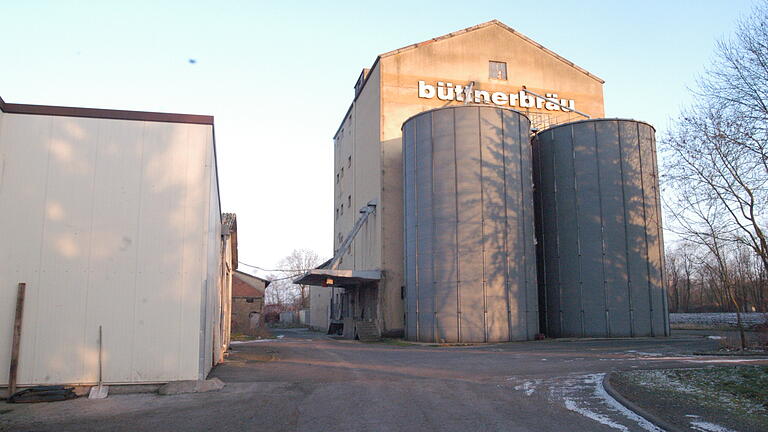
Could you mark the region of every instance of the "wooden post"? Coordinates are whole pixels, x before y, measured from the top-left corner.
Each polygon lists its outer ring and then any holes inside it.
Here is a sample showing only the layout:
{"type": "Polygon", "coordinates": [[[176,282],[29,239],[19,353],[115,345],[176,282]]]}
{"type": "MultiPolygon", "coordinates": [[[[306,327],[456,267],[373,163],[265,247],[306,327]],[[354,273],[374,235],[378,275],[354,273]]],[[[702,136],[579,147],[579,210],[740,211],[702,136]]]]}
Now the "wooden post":
{"type": "Polygon", "coordinates": [[[16,304],[11,356],[9,376],[9,380],[8,397],[10,398],[16,391],[18,365],[18,361],[20,349],[20,343],[25,293],[26,283],[19,283],[16,304]]]}

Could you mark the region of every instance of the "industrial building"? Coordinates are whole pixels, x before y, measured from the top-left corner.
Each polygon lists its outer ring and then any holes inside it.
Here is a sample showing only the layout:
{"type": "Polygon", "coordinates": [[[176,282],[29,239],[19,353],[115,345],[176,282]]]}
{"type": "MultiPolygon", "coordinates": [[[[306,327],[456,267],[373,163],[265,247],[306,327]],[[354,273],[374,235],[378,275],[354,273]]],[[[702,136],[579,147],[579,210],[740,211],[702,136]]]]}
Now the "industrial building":
{"type": "MultiPolygon", "coordinates": [[[[103,379],[106,384],[147,383],[204,379],[213,366],[222,360],[229,343],[231,277],[237,266],[236,215],[221,214],[213,122],[210,116],[14,104],[0,101],[0,330],[0,369],[8,372],[15,321],[20,324],[17,384],[21,386],[51,384],[94,384],[99,372],[99,328],[103,334],[103,379]],[[22,318],[15,314],[18,284],[26,284],[22,318]]],[[[8,376],[0,373],[0,385],[8,385],[8,376]]]]}
{"type": "Polygon", "coordinates": [[[363,70],[354,86],[354,98],[334,137],[334,258],[325,266],[312,270],[296,281],[312,285],[311,298],[328,305],[313,304],[312,326],[341,329],[347,337],[358,337],[361,330],[422,341],[449,342],[482,342],[532,339],[541,332],[553,336],[623,336],[668,334],[662,284],[663,260],[655,153],[652,128],[634,121],[591,122],[604,117],[603,80],[496,20],[378,55],[370,68],[363,70]],[[645,154],[642,160],[618,163],[631,153],[621,153],[612,162],[610,173],[626,183],[598,188],[584,177],[589,153],[580,153],[584,141],[567,141],[563,131],[593,127],[602,131],[609,123],[622,130],[635,127],[641,135],[594,133],[593,146],[610,146],[622,139],[629,140],[611,148],[645,154]],[[623,210],[624,248],[597,234],[601,227],[615,229],[620,225],[608,224],[605,212],[623,210]],[[600,208],[600,193],[613,200],[618,189],[625,200],[613,207],[600,208]],[[581,244],[591,246],[589,257],[582,255],[581,244]],[[628,189],[629,184],[643,184],[643,190],[628,189]],[[580,206],[577,210],[561,205],[565,202],[580,206]],[[589,206],[579,201],[586,195],[590,197],[589,206]],[[623,254],[623,262],[613,260],[615,254],[623,254]],[[642,220],[635,210],[646,209],[642,220]],[[314,310],[328,310],[322,318],[314,310]],[[600,311],[599,324],[591,318],[600,311]],[[636,169],[616,173],[621,167],[636,169]],[[631,292],[634,302],[624,299],[631,292]]]}

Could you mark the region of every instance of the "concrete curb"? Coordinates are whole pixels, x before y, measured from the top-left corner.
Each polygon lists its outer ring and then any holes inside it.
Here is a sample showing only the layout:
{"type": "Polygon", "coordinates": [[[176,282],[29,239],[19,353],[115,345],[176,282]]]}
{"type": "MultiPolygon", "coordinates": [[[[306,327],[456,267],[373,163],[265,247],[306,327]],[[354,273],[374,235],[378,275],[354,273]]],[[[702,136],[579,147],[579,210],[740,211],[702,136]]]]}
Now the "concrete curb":
{"type": "Polygon", "coordinates": [[[656,426],[668,432],[685,432],[685,431],[654,415],[627,399],[611,386],[609,378],[616,373],[612,372],[604,376],[602,384],[607,393],[617,401],[623,405],[628,409],[656,426]]]}
{"type": "Polygon", "coordinates": [[[194,380],[172,381],[158,389],[158,395],[176,395],[190,393],[199,393],[215,391],[219,391],[225,387],[225,383],[218,378],[215,377],[207,380],[194,380]]]}

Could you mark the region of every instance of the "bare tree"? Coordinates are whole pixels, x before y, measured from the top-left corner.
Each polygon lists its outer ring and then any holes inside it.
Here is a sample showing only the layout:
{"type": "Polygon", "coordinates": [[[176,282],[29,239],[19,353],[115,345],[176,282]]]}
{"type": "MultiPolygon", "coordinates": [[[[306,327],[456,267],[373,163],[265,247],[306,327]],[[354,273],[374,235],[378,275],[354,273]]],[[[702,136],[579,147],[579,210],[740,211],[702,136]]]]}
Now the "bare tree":
{"type": "Polygon", "coordinates": [[[665,140],[666,184],[684,198],[674,200],[675,214],[687,214],[686,227],[706,231],[707,220],[694,220],[690,215],[701,216],[707,214],[696,214],[691,207],[703,204],[716,207],[720,212],[717,230],[721,241],[740,243],[750,248],[761,261],[764,269],[768,269],[768,229],[766,217],[768,206],[768,2],[762,2],[751,14],[740,21],[734,38],[717,43],[716,59],[699,81],[696,103],[682,114],[665,140]]]}
{"type": "MultiPolygon", "coordinates": [[[[307,249],[294,249],[290,254],[281,260],[279,265],[283,271],[282,273],[287,277],[296,278],[307,272],[308,270],[313,269],[323,262],[315,251],[307,249]]],[[[298,288],[300,302],[299,307],[303,309],[308,306],[308,286],[299,284],[295,286],[298,288]]]]}
{"type": "Polygon", "coordinates": [[[298,302],[299,293],[295,286],[291,283],[290,277],[286,278],[286,276],[281,273],[270,273],[266,278],[271,281],[269,286],[267,287],[265,295],[265,303],[268,304],[278,305],[286,308],[290,308],[298,302]]]}
{"type": "Polygon", "coordinates": [[[768,209],[768,2],[763,1],[747,16],[740,20],[733,38],[719,42],[716,48],[716,59],[700,79],[696,90],[697,102],[682,113],[664,141],[665,159],[665,185],[671,188],[672,198],[668,203],[680,234],[689,241],[704,247],[708,252],[704,267],[715,278],[714,290],[733,306],[737,314],[743,347],[745,343],[741,319],[744,297],[729,259],[740,245],[747,246],[760,261],[764,272],[768,269],[768,228],[766,216],[768,209]]]}
{"type": "Polygon", "coordinates": [[[267,304],[276,304],[298,309],[302,309],[308,307],[308,285],[293,284],[293,280],[311,269],[316,268],[323,261],[316,252],[308,249],[295,249],[278,263],[279,269],[269,275],[268,279],[272,281],[267,290],[266,298],[267,304]]]}

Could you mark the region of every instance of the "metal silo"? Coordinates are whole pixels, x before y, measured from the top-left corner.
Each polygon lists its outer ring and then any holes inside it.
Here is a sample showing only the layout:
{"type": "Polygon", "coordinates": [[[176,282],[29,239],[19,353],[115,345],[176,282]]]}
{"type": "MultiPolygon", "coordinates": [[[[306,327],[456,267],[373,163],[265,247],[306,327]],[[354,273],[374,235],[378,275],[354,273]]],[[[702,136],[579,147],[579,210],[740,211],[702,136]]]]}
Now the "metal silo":
{"type": "Polygon", "coordinates": [[[648,124],[632,120],[598,119],[564,124],[541,131],[534,137],[533,146],[538,268],[542,313],[542,328],[550,337],[569,337],[667,336],[669,332],[666,298],[663,286],[663,244],[654,128],[648,124]]]}
{"type": "Polygon", "coordinates": [[[411,340],[442,342],[490,342],[532,339],[538,332],[538,309],[535,258],[530,123],[527,117],[516,111],[494,107],[469,105],[443,108],[421,113],[408,119],[403,126],[404,190],[404,240],[406,323],[406,337],[411,340]]]}

